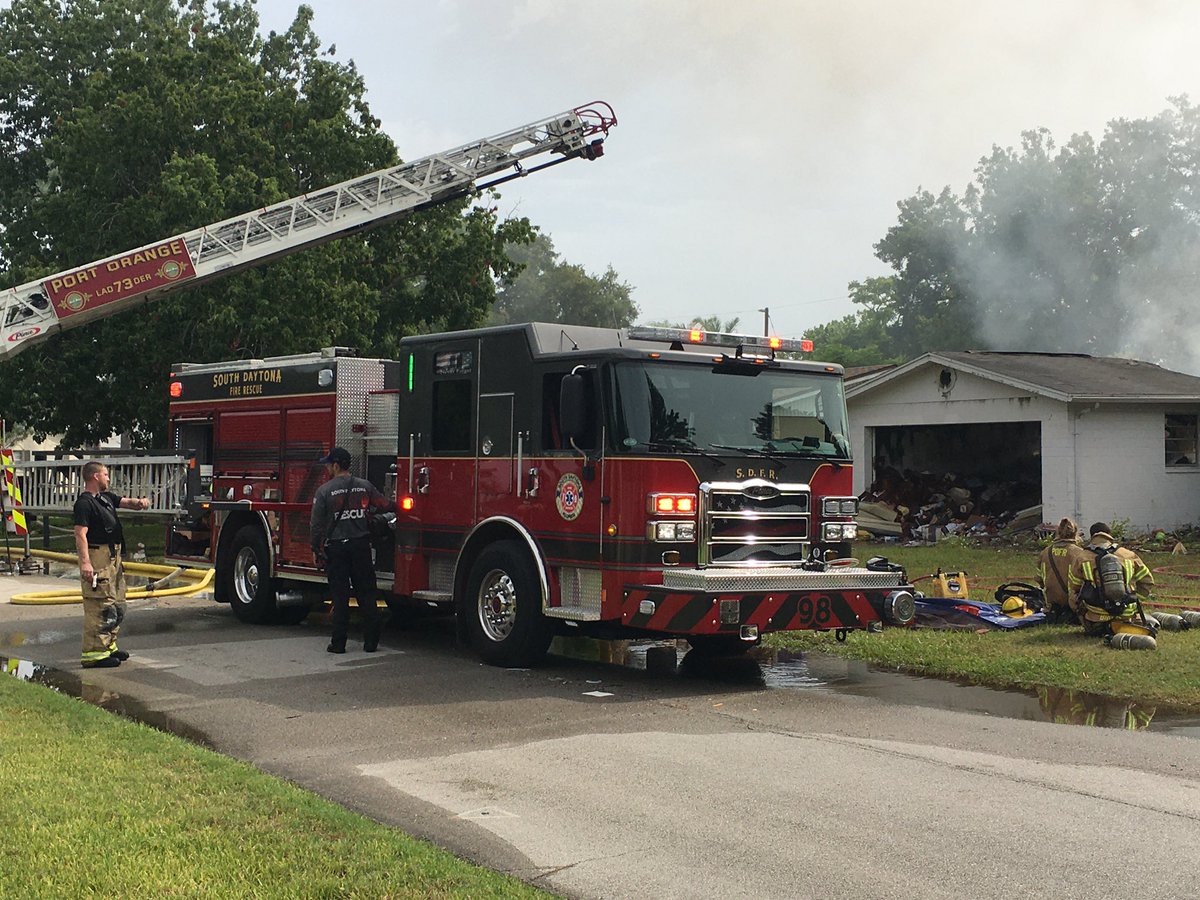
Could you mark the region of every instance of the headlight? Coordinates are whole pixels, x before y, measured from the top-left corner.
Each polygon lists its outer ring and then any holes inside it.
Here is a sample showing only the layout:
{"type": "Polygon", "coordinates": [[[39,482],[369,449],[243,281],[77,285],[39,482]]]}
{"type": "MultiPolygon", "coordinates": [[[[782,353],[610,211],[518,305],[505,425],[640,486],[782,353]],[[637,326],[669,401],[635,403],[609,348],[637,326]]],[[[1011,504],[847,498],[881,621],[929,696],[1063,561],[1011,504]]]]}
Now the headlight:
{"type": "Polygon", "coordinates": [[[841,501],[841,514],[853,516],[857,515],[859,502],[857,498],[841,501]]]}
{"type": "Polygon", "coordinates": [[[856,523],[833,522],[824,524],[822,530],[823,540],[827,542],[848,541],[853,541],[857,535],[857,527],[856,523]]]}
{"type": "Polygon", "coordinates": [[[695,540],[695,522],[668,522],[652,521],[647,523],[647,540],[654,542],[690,542],[695,540]]]}

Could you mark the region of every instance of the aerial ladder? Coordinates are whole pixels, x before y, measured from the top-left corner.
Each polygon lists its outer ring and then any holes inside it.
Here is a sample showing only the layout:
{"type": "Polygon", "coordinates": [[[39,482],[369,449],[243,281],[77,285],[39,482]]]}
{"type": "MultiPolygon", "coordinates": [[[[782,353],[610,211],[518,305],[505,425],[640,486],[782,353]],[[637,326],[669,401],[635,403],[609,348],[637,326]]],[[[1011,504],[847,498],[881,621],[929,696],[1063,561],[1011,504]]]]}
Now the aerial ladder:
{"type": "MultiPolygon", "coordinates": [[[[196,286],[260,265],[278,257],[391,222],[413,212],[477,193],[574,158],[594,160],[603,154],[603,141],[618,121],[609,103],[595,101],[462,146],[362,176],[255,211],[207,225],[0,292],[0,363],[58,333],[158,299],[178,289],[196,286]]],[[[68,511],[81,488],[78,479],[79,453],[16,453],[4,468],[20,477],[26,489],[25,510],[36,514],[68,511]]],[[[173,513],[181,509],[185,459],[166,456],[151,458],[141,454],[108,461],[113,480],[124,495],[151,497],[151,514],[173,513]]]]}
{"type": "Polygon", "coordinates": [[[67,270],[0,292],[0,362],[60,332],[157,299],[178,289],[203,284],[311,246],[387,223],[410,213],[490,188],[573,158],[595,159],[602,155],[604,139],[617,120],[610,104],[595,101],[508,131],[417,160],[378,171],[251,212],[67,270]]]}

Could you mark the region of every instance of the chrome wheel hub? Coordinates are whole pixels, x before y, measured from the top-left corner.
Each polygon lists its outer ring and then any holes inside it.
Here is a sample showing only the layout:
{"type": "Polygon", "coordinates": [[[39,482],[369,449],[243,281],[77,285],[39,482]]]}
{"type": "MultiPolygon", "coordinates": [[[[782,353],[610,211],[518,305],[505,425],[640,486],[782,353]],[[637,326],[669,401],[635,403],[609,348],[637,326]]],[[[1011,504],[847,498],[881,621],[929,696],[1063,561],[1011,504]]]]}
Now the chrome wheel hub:
{"type": "Polygon", "coordinates": [[[486,574],[480,585],[478,600],[478,615],[484,633],[492,641],[503,641],[509,636],[516,622],[517,608],[517,594],[515,586],[509,575],[502,570],[492,570],[486,574]]]}
{"type": "Polygon", "coordinates": [[[257,556],[250,547],[245,547],[240,550],[235,559],[233,581],[237,600],[243,604],[252,604],[256,598],[259,584],[259,570],[257,556]]]}

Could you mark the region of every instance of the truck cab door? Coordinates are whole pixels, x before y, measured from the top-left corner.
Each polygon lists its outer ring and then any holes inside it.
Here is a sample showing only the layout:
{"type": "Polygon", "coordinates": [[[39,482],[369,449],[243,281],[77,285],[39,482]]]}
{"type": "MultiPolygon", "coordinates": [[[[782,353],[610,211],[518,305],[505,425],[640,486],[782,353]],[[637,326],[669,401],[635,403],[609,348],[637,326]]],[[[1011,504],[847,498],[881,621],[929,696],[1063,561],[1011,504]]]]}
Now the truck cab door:
{"type": "Polygon", "coordinates": [[[480,394],[476,446],[477,468],[478,477],[476,496],[476,522],[494,515],[512,515],[516,512],[515,501],[516,481],[514,445],[514,395],[510,393],[480,394]]]}

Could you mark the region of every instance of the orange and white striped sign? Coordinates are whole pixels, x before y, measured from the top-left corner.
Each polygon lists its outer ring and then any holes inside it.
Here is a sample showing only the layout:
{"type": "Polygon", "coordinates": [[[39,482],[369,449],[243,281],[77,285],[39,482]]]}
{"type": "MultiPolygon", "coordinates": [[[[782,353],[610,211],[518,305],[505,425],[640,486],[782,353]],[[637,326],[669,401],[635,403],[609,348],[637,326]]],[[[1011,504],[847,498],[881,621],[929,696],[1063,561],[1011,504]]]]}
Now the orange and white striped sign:
{"type": "Polygon", "coordinates": [[[8,499],[5,505],[5,528],[20,536],[27,535],[27,527],[25,515],[22,508],[22,500],[19,486],[16,480],[12,452],[7,449],[0,448],[0,470],[2,474],[0,481],[0,489],[7,495],[8,499]]]}

